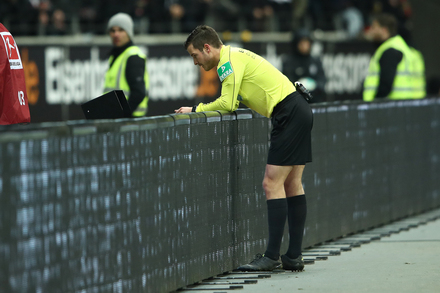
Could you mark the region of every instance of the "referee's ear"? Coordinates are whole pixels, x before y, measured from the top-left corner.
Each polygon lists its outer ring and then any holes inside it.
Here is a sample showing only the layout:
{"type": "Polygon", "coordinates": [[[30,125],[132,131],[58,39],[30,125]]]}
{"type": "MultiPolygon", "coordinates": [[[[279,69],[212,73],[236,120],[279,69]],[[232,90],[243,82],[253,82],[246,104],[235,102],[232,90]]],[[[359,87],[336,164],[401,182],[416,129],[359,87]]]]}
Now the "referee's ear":
{"type": "Polygon", "coordinates": [[[211,46],[207,43],[205,43],[203,49],[206,50],[206,53],[210,53],[211,51],[211,46]]]}

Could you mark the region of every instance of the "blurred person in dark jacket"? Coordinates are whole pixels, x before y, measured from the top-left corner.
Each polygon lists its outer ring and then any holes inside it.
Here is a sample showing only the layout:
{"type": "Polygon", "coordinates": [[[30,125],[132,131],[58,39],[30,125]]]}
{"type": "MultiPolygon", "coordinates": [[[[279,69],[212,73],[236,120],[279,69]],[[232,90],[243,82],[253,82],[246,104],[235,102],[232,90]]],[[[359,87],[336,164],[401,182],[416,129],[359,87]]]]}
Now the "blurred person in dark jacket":
{"type": "Polygon", "coordinates": [[[205,19],[206,12],[209,7],[210,1],[208,0],[169,0],[170,4],[168,8],[170,14],[173,21],[179,25],[178,30],[181,32],[188,33],[192,31],[197,25],[204,23],[205,19]]]}
{"type": "Polygon", "coordinates": [[[241,0],[241,9],[243,12],[246,23],[246,27],[251,31],[257,32],[268,31],[270,30],[270,23],[274,13],[273,9],[268,0],[241,0]]]}
{"type": "Polygon", "coordinates": [[[165,0],[136,0],[134,3],[133,14],[135,23],[140,23],[145,20],[147,24],[147,29],[148,33],[153,34],[157,33],[162,34],[171,33],[171,17],[169,12],[166,6],[165,0]]]}
{"type": "Polygon", "coordinates": [[[38,21],[39,13],[38,8],[34,7],[29,0],[2,0],[0,3],[0,20],[4,25],[8,27],[11,32],[13,32],[14,36],[36,35],[38,31],[38,21]]]}
{"type": "Polygon", "coordinates": [[[207,23],[209,19],[214,25],[217,29],[217,31],[239,31],[239,22],[240,16],[244,13],[241,9],[241,1],[225,0],[206,0],[209,5],[209,10],[207,13],[207,23]]]}
{"type": "Polygon", "coordinates": [[[47,33],[49,35],[57,35],[59,36],[68,34],[68,29],[66,21],[66,15],[64,11],[60,9],[55,9],[52,14],[51,17],[51,21],[48,28],[47,33]]]}
{"type": "Polygon", "coordinates": [[[319,58],[311,56],[311,51],[312,41],[309,31],[302,29],[297,31],[294,35],[292,43],[292,53],[284,58],[282,66],[282,71],[292,82],[299,81],[312,93],[313,97],[311,102],[316,103],[325,101],[325,85],[326,79],[321,60],[319,58]]]}
{"type": "Polygon", "coordinates": [[[268,0],[270,5],[272,6],[276,21],[276,25],[278,25],[274,28],[279,31],[286,32],[291,31],[292,29],[292,17],[293,13],[292,8],[292,0],[268,0]]]}

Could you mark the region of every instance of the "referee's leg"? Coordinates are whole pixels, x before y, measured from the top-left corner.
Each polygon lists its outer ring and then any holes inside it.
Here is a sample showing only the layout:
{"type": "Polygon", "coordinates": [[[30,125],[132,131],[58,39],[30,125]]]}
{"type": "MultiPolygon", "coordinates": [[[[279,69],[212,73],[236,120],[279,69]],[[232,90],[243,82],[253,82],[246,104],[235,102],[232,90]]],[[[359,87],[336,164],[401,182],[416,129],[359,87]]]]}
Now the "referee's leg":
{"type": "Polygon", "coordinates": [[[280,254],[280,248],[284,231],[285,224],[287,219],[288,208],[284,184],[289,175],[293,171],[293,166],[280,166],[267,164],[263,181],[263,188],[265,192],[267,201],[268,233],[269,231],[268,244],[264,256],[276,261],[278,261],[280,254]]]}
{"type": "Polygon", "coordinates": [[[263,181],[263,188],[265,192],[267,200],[286,198],[285,183],[288,178],[293,170],[293,166],[279,166],[275,165],[267,164],[263,181]]]}
{"type": "Polygon", "coordinates": [[[278,260],[280,256],[280,247],[284,231],[285,224],[287,219],[287,204],[286,195],[284,187],[284,183],[291,172],[293,167],[291,166],[279,166],[267,164],[263,183],[263,187],[266,193],[267,203],[269,234],[269,239],[266,252],[262,255],[258,254],[254,260],[248,264],[243,265],[238,268],[239,270],[250,271],[259,271],[272,270],[282,265],[278,260]]]}
{"type": "Polygon", "coordinates": [[[286,179],[284,182],[284,188],[286,195],[286,197],[290,197],[294,196],[303,195],[304,191],[302,183],[302,177],[305,166],[306,165],[294,165],[291,170],[286,179]]]}
{"type": "Polygon", "coordinates": [[[305,165],[294,165],[284,184],[287,200],[287,209],[289,232],[289,246],[286,254],[281,257],[283,264],[283,268],[288,269],[297,270],[301,271],[305,267],[301,253],[305,222],[307,213],[306,198],[302,183],[302,176],[305,165]]]}

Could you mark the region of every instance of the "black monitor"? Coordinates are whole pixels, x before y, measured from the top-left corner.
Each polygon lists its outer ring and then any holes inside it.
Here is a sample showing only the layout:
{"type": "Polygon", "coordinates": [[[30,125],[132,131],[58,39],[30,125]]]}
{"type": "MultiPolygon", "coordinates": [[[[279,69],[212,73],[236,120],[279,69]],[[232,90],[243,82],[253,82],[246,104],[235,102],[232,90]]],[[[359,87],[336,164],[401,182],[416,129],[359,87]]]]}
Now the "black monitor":
{"type": "Polygon", "coordinates": [[[107,119],[128,118],[132,118],[131,111],[126,98],[122,90],[114,90],[89,101],[85,103],[81,104],[82,109],[87,120],[88,119],[107,119]]]}

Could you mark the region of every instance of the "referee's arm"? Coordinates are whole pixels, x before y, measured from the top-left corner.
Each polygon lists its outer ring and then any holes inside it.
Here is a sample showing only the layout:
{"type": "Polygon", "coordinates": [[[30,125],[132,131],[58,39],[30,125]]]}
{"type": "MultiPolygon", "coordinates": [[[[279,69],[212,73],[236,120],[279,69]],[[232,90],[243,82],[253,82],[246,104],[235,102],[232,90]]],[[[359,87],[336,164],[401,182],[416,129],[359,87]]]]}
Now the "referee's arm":
{"type": "Polygon", "coordinates": [[[238,94],[241,87],[242,81],[244,74],[245,66],[240,62],[233,62],[233,72],[223,80],[222,85],[221,96],[214,101],[208,104],[201,103],[196,107],[195,111],[198,112],[218,110],[223,110],[231,112],[235,111],[239,107],[238,94]]]}

